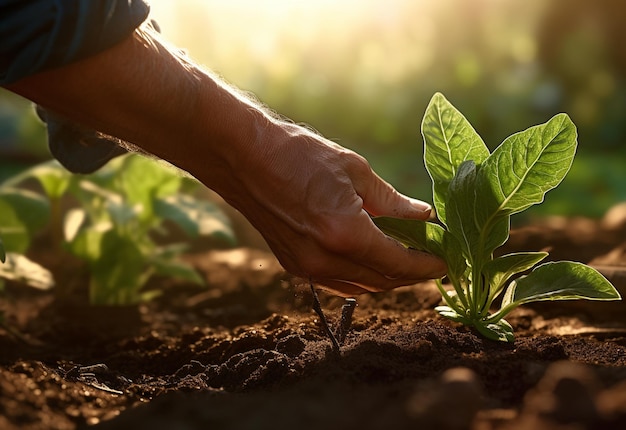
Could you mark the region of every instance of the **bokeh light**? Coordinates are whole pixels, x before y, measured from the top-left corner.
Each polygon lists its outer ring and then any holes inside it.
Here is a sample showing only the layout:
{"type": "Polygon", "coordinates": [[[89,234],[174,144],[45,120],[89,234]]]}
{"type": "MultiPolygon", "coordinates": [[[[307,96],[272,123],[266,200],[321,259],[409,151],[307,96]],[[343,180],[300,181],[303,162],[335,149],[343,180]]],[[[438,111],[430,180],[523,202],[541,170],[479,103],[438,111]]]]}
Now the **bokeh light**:
{"type": "Polygon", "coordinates": [[[618,0],[551,0],[361,0],[178,0],[151,0],[152,17],[158,21],[166,38],[187,51],[191,57],[238,87],[253,94],[272,109],[298,122],[306,123],[328,137],[365,155],[378,173],[404,193],[429,200],[430,186],[421,160],[422,144],[418,129],[427,103],[435,91],[441,91],[464,113],[492,149],[508,135],[545,121],[558,112],[568,112],[579,129],[579,151],[573,169],[563,185],[548,195],[544,208],[547,213],[600,215],[613,204],[625,199],[623,146],[626,135],[626,53],[623,49],[626,35],[620,28],[626,5],[618,0]]]}

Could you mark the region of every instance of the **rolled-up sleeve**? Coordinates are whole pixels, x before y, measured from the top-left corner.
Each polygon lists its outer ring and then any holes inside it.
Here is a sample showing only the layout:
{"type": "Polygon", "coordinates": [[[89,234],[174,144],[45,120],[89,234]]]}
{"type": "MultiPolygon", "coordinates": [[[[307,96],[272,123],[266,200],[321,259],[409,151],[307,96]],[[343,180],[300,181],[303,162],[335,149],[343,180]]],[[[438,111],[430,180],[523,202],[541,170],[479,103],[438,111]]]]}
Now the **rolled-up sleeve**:
{"type": "Polygon", "coordinates": [[[39,72],[67,64],[100,52],[118,43],[130,34],[148,17],[149,5],[141,0],[0,0],[0,85],[5,85],[39,72]]]}

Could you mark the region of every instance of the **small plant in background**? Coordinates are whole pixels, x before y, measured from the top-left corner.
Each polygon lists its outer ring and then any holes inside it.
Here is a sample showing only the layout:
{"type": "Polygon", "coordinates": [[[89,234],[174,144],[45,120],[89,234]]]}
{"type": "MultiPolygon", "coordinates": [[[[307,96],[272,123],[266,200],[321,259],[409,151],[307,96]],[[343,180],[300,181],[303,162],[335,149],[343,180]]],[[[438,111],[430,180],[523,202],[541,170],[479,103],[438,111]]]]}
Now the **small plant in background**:
{"type": "Polygon", "coordinates": [[[42,196],[28,190],[17,190],[0,187],[0,233],[2,237],[0,241],[0,268],[0,286],[4,287],[4,280],[9,280],[43,290],[48,290],[54,286],[54,281],[50,272],[45,268],[29,259],[25,255],[30,243],[29,231],[33,231],[43,228],[50,213],[45,200],[42,196]]]}
{"type": "Polygon", "coordinates": [[[196,271],[182,262],[179,257],[186,247],[178,243],[163,245],[157,243],[154,237],[164,232],[164,221],[171,221],[190,237],[211,236],[230,244],[235,240],[229,221],[221,210],[211,202],[193,197],[190,193],[197,183],[173,168],[135,154],[129,154],[111,161],[101,169],[91,175],[72,175],[55,160],[40,164],[6,181],[0,188],[0,207],[3,193],[12,197],[10,201],[4,201],[12,223],[8,229],[6,223],[0,222],[0,233],[5,239],[7,249],[22,253],[26,252],[34,235],[48,224],[56,242],[87,265],[90,275],[89,295],[92,304],[133,304],[153,296],[159,292],[141,290],[153,275],[171,277],[195,283],[203,283],[196,271]],[[40,193],[27,188],[34,181],[39,184],[40,193]],[[75,202],[65,211],[70,197],[75,202]]]}
{"type": "MultiPolygon", "coordinates": [[[[54,281],[52,275],[48,270],[19,253],[6,252],[4,242],[0,237],[0,295],[4,296],[5,292],[5,281],[7,280],[42,290],[50,290],[54,285],[54,281]]],[[[21,333],[5,320],[4,310],[0,309],[0,327],[17,338],[28,343],[21,333]]],[[[0,210],[2,210],[2,197],[0,197],[0,210]]]]}
{"type": "Polygon", "coordinates": [[[448,265],[448,278],[453,287],[451,291],[444,288],[441,280],[436,281],[446,305],[435,308],[444,317],[474,327],[487,338],[504,341],[514,341],[513,327],[503,318],[519,305],[535,301],[581,299],[598,300],[619,300],[620,296],[612,284],[594,269],[581,263],[564,261],[536,265],[548,256],[548,252],[523,252],[494,257],[494,251],[508,240],[511,216],[543,201],[544,195],[562,181],[572,164],[577,144],[577,134],[575,126],[566,114],[558,114],[546,123],[512,135],[491,153],[482,140],[464,116],[438,92],[431,100],[422,123],[425,164],[433,183],[434,204],[439,223],[381,217],[373,220],[384,232],[410,247],[432,253],[444,259],[448,265]],[[492,312],[494,301],[502,294],[502,301],[499,309],[492,312]],[[532,271],[509,282],[513,277],[534,267],[532,271]]]}

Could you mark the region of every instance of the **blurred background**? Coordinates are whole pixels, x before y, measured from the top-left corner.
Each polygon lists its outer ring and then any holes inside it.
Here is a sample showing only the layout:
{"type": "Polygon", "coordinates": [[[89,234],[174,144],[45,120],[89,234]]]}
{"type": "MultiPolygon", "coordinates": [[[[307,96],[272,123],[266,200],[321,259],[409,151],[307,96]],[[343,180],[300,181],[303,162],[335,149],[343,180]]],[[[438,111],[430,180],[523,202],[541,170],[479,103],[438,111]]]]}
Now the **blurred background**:
{"type": "MultiPolygon", "coordinates": [[[[198,61],[238,87],[252,93],[272,109],[299,122],[306,123],[333,140],[366,156],[376,171],[403,193],[431,202],[430,182],[422,162],[423,147],[419,129],[424,111],[434,92],[441,91],[469,120],[492,150],[510,134],[543,122],[559,112],[567,112],[579,129],[579,150],[572,169],[561,186],[547,195],[545,204],[530,209],[522,219],[549,214],[599,217],[615,203],[626,200],[626,82],[626,34],[621,27],[626,17],[626,4],[621,0],[407,0],[178,0],[152,0],[152,17],[158,21],[164,35],[198,61]]],[[[0,92],[0,179],[34,163],[49,158],[44,131],[29,103],[5,91],[0,92]]]]}

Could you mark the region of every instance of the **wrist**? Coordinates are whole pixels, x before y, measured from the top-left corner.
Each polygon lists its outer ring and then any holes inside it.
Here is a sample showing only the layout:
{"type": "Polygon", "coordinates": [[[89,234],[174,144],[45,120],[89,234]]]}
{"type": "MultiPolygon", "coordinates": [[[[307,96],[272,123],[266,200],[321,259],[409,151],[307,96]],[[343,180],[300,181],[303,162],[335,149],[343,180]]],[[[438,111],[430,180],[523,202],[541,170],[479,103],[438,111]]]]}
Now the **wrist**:
{"type": "Polygon", "coordinates": [[[189,127],[188,146],[173,160],[177,165],[190,173],[206,185],[221,194],[230,183],[237,180],[239,171],[259,157],[267,135],[273,129],[278,126],[275,120],[259,106],[222,82],[217,78],[205,73],[200,80],[193,114],[187,121],[189,127]]]}

